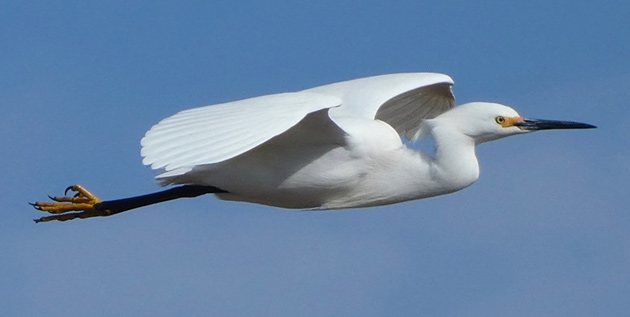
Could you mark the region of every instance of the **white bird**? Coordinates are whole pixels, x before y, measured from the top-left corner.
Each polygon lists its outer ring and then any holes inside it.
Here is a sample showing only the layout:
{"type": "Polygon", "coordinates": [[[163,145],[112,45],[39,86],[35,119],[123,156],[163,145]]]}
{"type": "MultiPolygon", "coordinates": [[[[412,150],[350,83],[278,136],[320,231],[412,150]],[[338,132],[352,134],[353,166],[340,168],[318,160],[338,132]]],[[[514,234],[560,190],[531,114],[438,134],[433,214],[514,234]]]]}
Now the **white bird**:
{"type": "Polygon", "coordinates": [[[78,184],[67,188],[78,193],[73,197],[49,197],[55,202],[36,202],[35,208],[55,215],[40,218],[35,222],[106,216],[168,200],[211,193],[224,200],[242,201],[286,208],[313,209],[334,209],[364,207],[391,204],[450,193],[463,189],[479,179],[479,167],[474,148],[480,143],[543,129],[572,129],[595,128],[587,123],[526,119],[511,108],[500,104],[476,102],[453,107],[452,80],[448,75],[433,73],[404,73],[363,78],[321,86],[297,92],[276,94],[186,110],[163,120],[151,128],[141,140],[143,163],[162,172],[156,178],[161,185],[184,185],[156,193],[118,200],[102,201],[78,184]],[[405,139],[413,141],[432,136],[435,146],[434,155],[414,151],[405,145],[405,139]]]}

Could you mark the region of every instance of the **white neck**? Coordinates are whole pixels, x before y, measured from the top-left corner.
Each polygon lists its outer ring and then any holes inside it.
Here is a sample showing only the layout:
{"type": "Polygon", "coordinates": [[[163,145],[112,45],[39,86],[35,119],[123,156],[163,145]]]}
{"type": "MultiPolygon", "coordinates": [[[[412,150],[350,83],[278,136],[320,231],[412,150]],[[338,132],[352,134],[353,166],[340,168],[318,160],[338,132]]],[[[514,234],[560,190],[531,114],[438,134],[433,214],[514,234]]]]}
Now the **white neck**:
{"type": "Polygon", "coordinates": [[[431,134],[435,141],[436,149],[435,158],[431,165],[432,176],[437,184],[442,184],[442,190],[449,192],[460,190],[470,185],[479,178],[479,166],[475,151],[476,142],[473,139],[447,126],[436,126],[431,129],[431,134]]]}
{"type": "MultiPolygon", "coordinates": [[[[475,153],[475,143],[473,139],[447,126],[439,125],[426,131],[433,136],[436,147],[436,154],[433,159],[428,155],[403,147],[398,151],[386,151],[386,158],[375,161],[384,164],[370,170],[379,172],[366,172],[359,186],[354,187],[340,199],[332,199],[323,205],[327,208],[345,208],[361,206],[372,206],[388,204],[451,193],[469,186],[478,178],[479,168],[475,153]]],[[[370,166],[368,161],[365,166],[370,166]]]]}

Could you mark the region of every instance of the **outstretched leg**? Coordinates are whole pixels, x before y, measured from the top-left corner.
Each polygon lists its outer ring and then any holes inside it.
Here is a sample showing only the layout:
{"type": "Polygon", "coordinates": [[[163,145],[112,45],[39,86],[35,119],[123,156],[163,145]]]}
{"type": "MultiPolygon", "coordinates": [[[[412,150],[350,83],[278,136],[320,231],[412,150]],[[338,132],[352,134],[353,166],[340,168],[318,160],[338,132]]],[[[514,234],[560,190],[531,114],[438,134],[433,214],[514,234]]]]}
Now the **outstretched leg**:
{"type": "Polygon", "coordinates": [[[225,193],[226,191],[212,186],[190,185],[185,185],[158,192],[140,196],[115,200],[103,201],[80,185],[74,185],[67,188],[65,192],[66,196],[69,190],[77,193],[73,196],[53,197],[48,197],[55,202],[42,202],[30,203],[38,210],[54,214],[52,215],[33,220],[36,222],[46,222],[54,220],[63,221],[71,220],[77,218],[81,219],[100,216],[108,216],[141,207],[171,200],[181,198],[190,198],[212,193],[225,193]]]}

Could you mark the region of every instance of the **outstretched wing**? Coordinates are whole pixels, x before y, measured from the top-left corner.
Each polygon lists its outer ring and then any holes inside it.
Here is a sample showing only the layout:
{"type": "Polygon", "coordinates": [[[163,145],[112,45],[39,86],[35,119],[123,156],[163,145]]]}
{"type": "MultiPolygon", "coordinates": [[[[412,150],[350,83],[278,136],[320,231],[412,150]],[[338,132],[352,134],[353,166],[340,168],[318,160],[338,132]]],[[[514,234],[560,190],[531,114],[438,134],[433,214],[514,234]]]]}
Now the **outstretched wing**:
{"type": "Polygon", "coordinates": [[[329,114],[333,121],[337,118],[346,117],[360,117],[381,120],[389,124],[400,134],[411,140],[415,139],[418,130],[423,120],[431,119],[448,110],[454,106],[454,97],[452,90],[453,80],[447,75],[435,73],[402,73],[376,76],[336,83],[304,90],[304,92],[312,92],[339,97],[343,102],[343,106],[329,110],[329,114]]]}
{"type": "Polygon", "coordinates": [[[165,171],[158,178],[181,175],[191,170],[196,166],[221,162],[242,154],[278,136],[297,124],[309,114],[328,108],[328,116],[343,129],[335,119],[346,117],[377,119],[388,123],[400,134],[413,139],[422,121],[432,118],[453,107],[454,99],[451,89],[453,82],[447,75],[431,73],[408,73],[369,77],[312,88],[301,92],[270,95],[227,103],[185,110],[163,120],[149,130],[141,141],[143,164],[165,171]]]}
{"type": "Polygon", "coordinates": [[[244,153],[284,132],[299,122],[310,113],[320,110],[339,106],[342,102],[338,97],[306,92],[297,92],[271,95],[185,110],[161,121],[150,129],[141,141],[142,149],[143,163],[155,169],[162,169],[166,172],[157,178],[184,174],[197,165],[217,163],[244,153]]]}

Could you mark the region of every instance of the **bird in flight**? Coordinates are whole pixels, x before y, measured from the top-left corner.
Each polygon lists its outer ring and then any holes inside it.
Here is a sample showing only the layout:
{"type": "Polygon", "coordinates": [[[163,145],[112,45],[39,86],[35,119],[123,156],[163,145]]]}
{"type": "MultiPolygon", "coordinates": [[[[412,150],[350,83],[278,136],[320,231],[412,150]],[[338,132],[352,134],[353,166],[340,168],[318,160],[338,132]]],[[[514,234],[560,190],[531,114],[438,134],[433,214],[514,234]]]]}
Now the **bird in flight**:
{"type": "Polygon", "coordinates": [[[161,186],[180,185],[163,191],[129,198],[103,201],[79,184],[67,188],[64,196],[49,198],[53,201],[31,203],[36,209],[52,214],[35,220],[41,222],[114,215],[129,210],[174,199],[212,194],[223,200],[241,201],[286,208],[309,209],[340,209],[385,205],[451,193],[471,185],[479,176],[479,165],[475,152],[476,145],[509,136],[550,129],[588,129],[596,126],[577,122],[532,119],[523,117],[510,107],[494,103],[474,102],[454,107],[453,80],[447,75],[435,73],[402,73],[363,78],[321,86],[297,92],[276,94],[185,110],[163,120],[151,128],[141,140],[143,163],[161,172],[156,178],[161,186]],[[423,138],[432,138],[436,149],[430,154],[412,150],[404,144],[423,138]]]}

